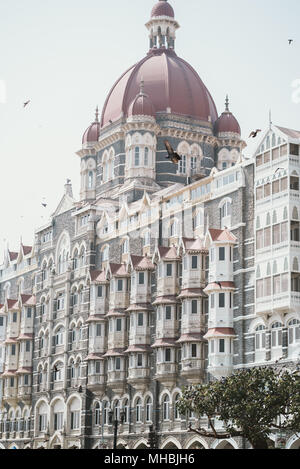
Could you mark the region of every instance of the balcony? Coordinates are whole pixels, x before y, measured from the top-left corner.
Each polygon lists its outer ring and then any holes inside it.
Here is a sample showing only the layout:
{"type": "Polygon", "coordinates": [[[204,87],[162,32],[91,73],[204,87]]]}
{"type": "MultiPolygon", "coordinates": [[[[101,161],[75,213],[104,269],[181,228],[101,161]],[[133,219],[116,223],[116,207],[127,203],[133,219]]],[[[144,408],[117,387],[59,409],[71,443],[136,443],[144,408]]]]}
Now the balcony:
{"type": "Polygon", "coordinates": [[[158,363],[156,366],[156,372],[155,377],[154,379],[168,386],[169,385],[173,385],[176,383],[178,368],[178,364],[176,363],[158,363]]]}
{"type": "Polygon", "coordinates": [[[98,391],[102,391],[105,389],[106,383],[106,375],[103,375],[98,374],[94,375],[88,375],[88,381],[87,386],[89,390],[93,392],[98,391]]]}
{"type": "Polygon", "coordinates": [[[147,368],[129,368],[128,371],[128,375],[127,382],[133,386],[136,390],[144,391],[147,389],[150,379],[150,370],[147,366],[147,368]]]}

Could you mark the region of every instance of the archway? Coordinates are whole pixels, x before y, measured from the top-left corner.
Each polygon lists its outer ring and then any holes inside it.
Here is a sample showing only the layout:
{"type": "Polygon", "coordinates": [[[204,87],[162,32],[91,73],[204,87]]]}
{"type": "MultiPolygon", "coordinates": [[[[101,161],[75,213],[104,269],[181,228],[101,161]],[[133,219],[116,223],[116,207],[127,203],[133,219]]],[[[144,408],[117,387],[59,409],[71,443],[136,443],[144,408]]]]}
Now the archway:
{"type": "Polygon", "coordinates": [[[162,448],[160,449],[181,449],[181,447],[177,440],[173,438],[167,440],[162,444],[162,448]]]}
{"type": "Polygon", "coordinates": [[[228,441],[224,440],[225,441],[222,441],[214,448],[220,450],[220,449],[224,450],[222,449],[227,449],[231,450],[235,449],[233,445],[228,441]]]}

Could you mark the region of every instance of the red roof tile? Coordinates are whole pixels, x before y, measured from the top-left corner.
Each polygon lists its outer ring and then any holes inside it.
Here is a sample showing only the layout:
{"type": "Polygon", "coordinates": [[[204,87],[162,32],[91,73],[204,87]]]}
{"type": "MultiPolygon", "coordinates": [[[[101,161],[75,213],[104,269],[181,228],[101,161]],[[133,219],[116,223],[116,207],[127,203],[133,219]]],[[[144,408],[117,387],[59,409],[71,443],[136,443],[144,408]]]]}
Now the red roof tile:
{"type": "Polygon", "coordinates": [[[132,264],[134,270],[153,270],[156,268],[155,267],[150,258],[146,256],[145,257],[141,256],[130,255],[132,264]]]}
{"type": "Polygon", "coordinates": [[[208,330],[204,337],[205,339],[213,337],[226,337],[231,336],[229,337],[236,336],[235,330],[232,328],[213,328],[208,330]]]}
{"type": "Polygon", "coordinates": [[[237,242],[237,238],[227,229],[222,230],[218,229],[210,229],[208,230],[211,236],[213,242],[214,241],[222,242],[222,241],[235,243],[237,242]]]}

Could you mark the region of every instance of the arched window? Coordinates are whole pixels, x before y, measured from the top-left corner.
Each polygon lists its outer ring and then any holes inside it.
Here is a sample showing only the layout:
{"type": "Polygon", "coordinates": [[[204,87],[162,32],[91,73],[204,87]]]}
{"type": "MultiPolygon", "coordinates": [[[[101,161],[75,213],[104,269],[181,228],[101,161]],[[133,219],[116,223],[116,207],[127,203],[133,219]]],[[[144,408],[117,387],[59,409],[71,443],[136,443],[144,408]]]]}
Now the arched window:
{"type": "Polygon", "coordinates": [[[292,319],[294,320],[289,321],[288,326],[288,341],[289,345],[295,345],[295,344],[300,342],[300,321],[296,319],[292,319]]]}
{"type": "Polygon", "coordinates": [[[102,249],[101,256],[101,261],[103,262],[108,261],[109,257],[109,248],[110,247],[106,246],[102,249]]]}
{"type": "Polygon", "coordinates": [[[230,201],[226,201],[221,207],[220,209],[221,219],[223,219],[227,217],[231,216],[232,212],[232,208],[231,203],[230,201]]]}
{"type": "Polygon", "coordinates": [[[266,329],[265,328],[263,325],[261,325],[257,327],[255,331],[255,348],[256,350],[260,350],[265,349],[266,345],[265,334],[266,329]]]}
{"type": "Polygon", "coordinates": [[[121,245],[122,253],[123,254],[127,254],[129,251],[129,242],[128,238],[125,238],[122,243],[121,245]]]}
{"type": "Polygon", "coordinates": [[[100,408],[100,404],[98,401],[95,406],[94,420],[94,424],[95,426],[99,426],[100,424],[100,417],[101,413],[100,408]]]}
{"type": "Polygon", "coordinates": [[[142,408],[141,399],[139,398],[136,403],[136,421],[137,423],[141,422],[141,410],[142,408]]]}
{"type": "Polygon", "coordinates": [[[145,147],[144,154],[144,166],[148,166],[149,164],[149,148],[147,147],[145,147]]]}
{"type": "Polygon", "coordinates": [[[299,270],[299,264],[298,259],[296,256],[293,260],[293,272],[298,272],[299,270]]]}
{"type": "Polygon", "coordinates": [[[56,331],[55,336],[55,340],[54,342],[56,346],[63,345],[64,343],[64,329],[65,328],[61,327],[56,331]]]}
{"type": "Polygon", "coordinates": [[[135,157],[134,166],[140,166],[140,149],[139,147],[135,147],[134,154],[135,157]]]}
{"type": "Polygon", "coordinates": [[[88,174],[88,189],[92,189],[94,184],[94,176],[93,171],[89,171],[88,174]]]}
{"type": "Polygon", "coordinates": [[[297,207],[294,207],[292,213],[292,219],[295,220],[299,220],[299,216],[297,207]]]}
{"type": "Polygon", "coordinates": [[[126,400],[123,407],[124,409],[124,417],[125,415],[124,423],[129,423],[129,402],[130,401],[126,400]]]}
{"type": "Polygon", "coordinates": [[[148,397],[146,401],[146,422],[148,422],[152,421],[152,401],[151,397],[148,397]]]}
{"type": "Polygon", "coordinates": [[[174,399],[174,410],[173,408],[174,414],[174,418],[175,420],[179,420],[180,418],[180,413],[178,409],[177,404],[178,403],[180,398],[180,394],[177,394],[174,399]]]}
{"type": "Polygon", "coordinates": [[[271,328],[272,329],[271,336],[271,342],[272,348],[281,347],[282,345],[282,324],[278,322],[277,322],[273,324],[271,328]]]}
{"type": "Polygon", "coordinates": [[[75,249],[73,257],[73,269],[76,270],[79,266],[78,253],[78,251],[79,250],[75,249]]]}
{"type": "Polygon", "coordinates": [[[173,237],[178,236],[178,224],[177,220],[175,220],[171,222],[170,229],[170,236],[173,237]]]}
{"type": "Polygon", "coordinates": [[[163,420],[169,420],[170,416],[170,399],[168,395],[166,395],[163,400],[163,420]]]}

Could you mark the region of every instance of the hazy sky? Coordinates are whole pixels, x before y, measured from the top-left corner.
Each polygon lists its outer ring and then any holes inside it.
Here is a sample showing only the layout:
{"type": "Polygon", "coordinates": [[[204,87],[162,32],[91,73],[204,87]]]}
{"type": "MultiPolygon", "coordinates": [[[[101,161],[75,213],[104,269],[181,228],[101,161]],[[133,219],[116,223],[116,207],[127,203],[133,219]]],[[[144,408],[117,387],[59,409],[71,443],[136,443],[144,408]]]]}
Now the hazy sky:
{"type": "MultiPolygon", "coordinates": [[[[74,153],[81,148],[82,134],[94,118],[94,111],[97,103],[101,109],[106,96],[112,85],[123,72],[147,53],[149,46],[148,34],[144,25],[149,19],[155,0],[47,0],[0,0],[0,157],[1,161],[0,200],[1,207],[0,228],[0,262],[4,246],[4,239],[9,240],[10,250],[18,249],[21,234],[25,245],[33,242],[35,228],[47,222],[49,216],[56,208],[63,193],[65,180],[71,178],[76,199],[79,192],[79,157],[74,153]],[[44,196],[49,205],[47,209],[42,209],[41,202],[44,196]],[[23,110],[23,103],[30,98],[32,103],[23,110]]],[[[230,97],[230,108],[238,119],[245,140],[253,128],[265,128],[268,123],[268,114],[271,107],[274,124],[300,129],[300,103],[292,100],[292,83],[300,77],[300,33],[299,28],[300,0],[217,0],[210,2],[199,0],[170,0],[181,27],[177,33],[176,52],[195,68],[213,96],[219,112],[223,111],[226,92],[230,97]],[[289,47],[288,38],[294,38],[294,43],[289,47]]],[[[251,147],[245,152],[251,155],[251,147]]]]}

